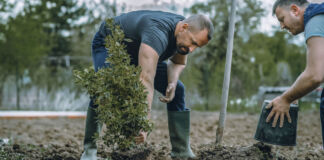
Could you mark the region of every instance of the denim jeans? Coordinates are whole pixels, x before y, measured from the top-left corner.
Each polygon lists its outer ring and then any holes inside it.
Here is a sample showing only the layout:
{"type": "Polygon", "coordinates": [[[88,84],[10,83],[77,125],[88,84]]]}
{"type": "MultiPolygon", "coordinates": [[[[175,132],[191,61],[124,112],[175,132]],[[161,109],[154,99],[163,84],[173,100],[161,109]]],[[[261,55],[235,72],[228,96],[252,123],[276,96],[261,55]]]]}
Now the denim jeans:
{"type": "MultiPolygon", "coordinates": [[[[104,45],[105,42],[103,34],[102,35],[99,30],[95,35],[93,39],[92,46],[92,54],[93,62],[95,70],[96,71],[101,68],[109,67],[109,66],[105,61],[106,57],[110,55],[109,54],[106,49],[104,45]]],[[[170,111],[181,111],[190,110],[185,107],[185,87],[182,82],[178,80],[176,88],[175,95],[174,99],[169,103],[167,103],[167,110],[170,111]]],[[[159,92],[165,96],[165,92],[168,84],[167,69],[167,64],[164,62],[159,62],[157,65],[156,73],[154,81],[154,88],[159,92]]],[[[92,98],[89,105],[89,107],[97,108],[96,107],[98,106],[94,105],[92,98]]]]}

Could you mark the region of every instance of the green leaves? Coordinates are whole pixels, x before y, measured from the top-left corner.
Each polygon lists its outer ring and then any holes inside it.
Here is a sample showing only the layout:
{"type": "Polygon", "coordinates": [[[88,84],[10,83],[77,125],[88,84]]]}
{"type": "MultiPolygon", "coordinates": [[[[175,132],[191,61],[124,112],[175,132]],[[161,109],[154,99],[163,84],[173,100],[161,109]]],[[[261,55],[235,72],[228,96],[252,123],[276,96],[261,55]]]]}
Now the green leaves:
{"type": "Polygon", "coordinates": [[[109,51],[109,57],[105,60],[111,67],[100,69],[96,73],[93,68],[84,69],[83,71],[74,71],[75,78],[75,82],[87,90],[91,97],[95,97],[95,102],[98,106],[97,110],[98,114],[98,120],[106,125],[107,130],[101,138],[107,146],[112,147],[117,146],[118,149],[123,150],[128,149],[135,145],[135,141],[134,138],[142,131],[150,132],[152,129],[152,123],[147,118],[148,110],[148,106],[146,101],[147,93],[142,83],[140,82],[139,77],[141,70],[140,68],[130,64],[130,58],[125,49],[125,45],[121,42],[125,41],[123,32],[119,27],[114,25],[113,19],[107,19],[106,27],[110,29],[112,34],[106,37],[106,47],[109,51]]]}

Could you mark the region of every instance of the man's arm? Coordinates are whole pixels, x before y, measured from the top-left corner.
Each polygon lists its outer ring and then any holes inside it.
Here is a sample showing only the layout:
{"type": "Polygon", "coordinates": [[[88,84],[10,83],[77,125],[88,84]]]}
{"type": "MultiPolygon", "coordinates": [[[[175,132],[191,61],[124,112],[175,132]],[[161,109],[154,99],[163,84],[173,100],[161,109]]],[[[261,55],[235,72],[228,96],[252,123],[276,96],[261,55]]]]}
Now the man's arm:
{"type": "MultiPolygon", "coordinates": [[[[146,90],[148,93],[147,97],[148,107],[149,112],[148,113],[148,117],[150,120],[150,112],[152,104],[153,97],[154,91],[154,78],[156,73],[156,69],[159,57],[158,53],[151,47],[145,43],[141,43],[139,50],[139,53],[138,62],[142,70],[140,74],[140,79],[142,83],[146,88],[146,90]]],[[[134,138],[137,144],[144,142],[146,140],[147,134],[146,132],[140,132],[139,136],[134,138]]]]}
{"type": "Polygon", "coordinates": [[[167,90],[166,88],[166,93],[165,97],[160,97],[160,101],[166,103],[168,103],[172,101],[174,97],[177,84],[179,77],[181,73],[185,67],[187,62],[187,55],[176,54],[168,61],[167,65],[168,83],[167,90]]]}
{"type": "Polygon", "coordinates": [[[305,71],[300,75],[296,81],[289,90],[282,95],[283,97],[291,102],[304,96],[310,92],[315,89],[323,82],[324,76],[324,38],[322,37],[311,37],[307,42],[307,63],[305,71]]]}
{"type": "Polygon", "coordinates": [[[275,116],[273,122],[273,127],[275,127],[278,119],[280,116],[280,126],[282,127],[285,115],[287,116],[289,121],[291,121],[289,114],[289,110],[290,104],[295,100],[300,98],[304,96],[319,86],[323,82],[324,76],[324,37],[312,37],[307,40],[307,62],[306,67],[304,71],[297,79],[293,85],[285,92],[280,96],[275,98],[266,108],[273,106],[273,108],[266,120],[268,122],[272,116],[275,116]]]}
{"type": "MultiPolygon", "coordinates": [[[[146,88],[148,93],[147,98],[148,105],[148,109],[151,110],[152,100],[153,100],[154,88],[154,78],[156,73],[156,69],[159,57],[158,53],[151,47],[148,45],[144,43],[141,43],[139,51],[139,56],[138,60],[142,70],[140,74],[140,79],[143,84],[146,88]]],[[[150,113],[148,116],[149,116],[150,119],[150,113]]]]}

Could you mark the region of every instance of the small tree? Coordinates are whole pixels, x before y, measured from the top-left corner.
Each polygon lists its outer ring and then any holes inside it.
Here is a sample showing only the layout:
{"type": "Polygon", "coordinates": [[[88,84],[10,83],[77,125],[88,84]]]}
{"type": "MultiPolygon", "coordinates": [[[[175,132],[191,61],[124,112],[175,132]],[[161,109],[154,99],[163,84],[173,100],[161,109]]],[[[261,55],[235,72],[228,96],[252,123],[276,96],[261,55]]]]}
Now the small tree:
{"type": "Polygon", "coordinates": [[[148,112],[147,93],[144,86],[139,79],[141,68],[130,64],[130,58],[125,49],[126,46],[121,42],[125,40],[123,31],[121,30],[119,26],[115,26],[112,19],[108,19],[106,24],[111,31],[112,34],[106,37],[106,47],[109,51],[109,56],[106,60],[110,67],[99,69],[96,73],[93,68],[89,68],[82,71],[74,71],[76,83],[84,87],[95,100],[95,102],[98,106],[97,110],[99,122],[104,123],[107,129],[103,136],[101,138],[108,147],[114,147],[116,144],[118,149],[123,150],[128,149],[135,145],[135,138],[139,133],[141,131],[150,132],[152,129],[152,124],[147,117],[148,112]]]}

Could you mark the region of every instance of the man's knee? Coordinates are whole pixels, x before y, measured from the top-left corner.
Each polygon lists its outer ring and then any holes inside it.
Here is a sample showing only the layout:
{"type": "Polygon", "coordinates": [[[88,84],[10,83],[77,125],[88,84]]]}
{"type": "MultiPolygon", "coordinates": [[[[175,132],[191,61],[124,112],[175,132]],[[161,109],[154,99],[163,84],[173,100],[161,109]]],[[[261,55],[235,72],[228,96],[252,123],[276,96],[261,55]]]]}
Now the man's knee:
{"type": "Polygon", "coordinates": [[[180,81],[179,80],[176,87],[175,96],[175,97],[179,97],[184,98],[185,96],[185,88],[184,84],[180,81]]]}
{"type": "Polygon", "coordinates": [[[181,81],[178,81],[176,88],[175,95],[174,99],[169,103],[168,102],[167,107],[168,111],[182,111],[187,110],[186,106],[185,105],[185,87],[181,81]]]}

